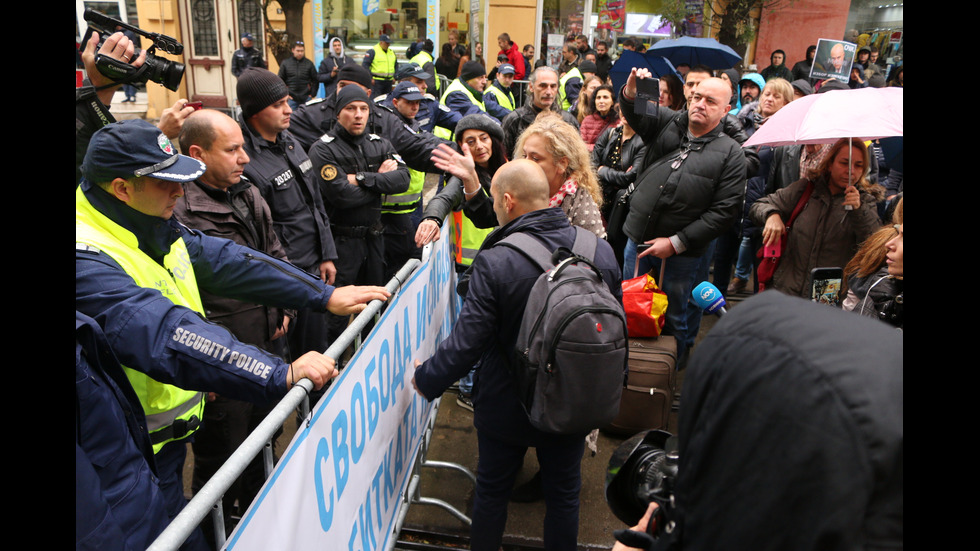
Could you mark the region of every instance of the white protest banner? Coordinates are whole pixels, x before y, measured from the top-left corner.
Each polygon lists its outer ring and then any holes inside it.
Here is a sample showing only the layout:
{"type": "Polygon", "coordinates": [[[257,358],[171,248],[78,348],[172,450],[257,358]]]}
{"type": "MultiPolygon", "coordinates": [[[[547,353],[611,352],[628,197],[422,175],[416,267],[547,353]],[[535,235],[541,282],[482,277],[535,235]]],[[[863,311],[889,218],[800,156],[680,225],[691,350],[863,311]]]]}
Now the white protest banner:
{"type": "Polygon", "coordinates": [[[316,407],[309,425],[303,424],[260,493],[228,541],[226,548],[237,550],[366,550],[386,549],[432,405],[416,393],[411,384],[415,359],[425,360],[451,331],[457,310],[454,264],[449,239],[440,239],[428,261],[415,271],[386,309],[379,323],[316,407]]]}

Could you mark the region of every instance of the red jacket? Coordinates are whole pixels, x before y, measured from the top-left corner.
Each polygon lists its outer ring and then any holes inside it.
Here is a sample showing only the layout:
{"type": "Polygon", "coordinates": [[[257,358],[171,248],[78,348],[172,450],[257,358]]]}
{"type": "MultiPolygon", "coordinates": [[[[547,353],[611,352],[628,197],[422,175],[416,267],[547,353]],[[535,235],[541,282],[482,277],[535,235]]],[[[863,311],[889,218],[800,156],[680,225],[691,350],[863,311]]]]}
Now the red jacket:
{"type": "Polygon", "coordinates": [[[506,55],[510,64],[514,66],[515,70],[515,80],[521,80],[525,79],[525,66],[523,56],[519,50],[517,44],[511,41],[509,50],[501,50],[497,55],[506,55]]]}

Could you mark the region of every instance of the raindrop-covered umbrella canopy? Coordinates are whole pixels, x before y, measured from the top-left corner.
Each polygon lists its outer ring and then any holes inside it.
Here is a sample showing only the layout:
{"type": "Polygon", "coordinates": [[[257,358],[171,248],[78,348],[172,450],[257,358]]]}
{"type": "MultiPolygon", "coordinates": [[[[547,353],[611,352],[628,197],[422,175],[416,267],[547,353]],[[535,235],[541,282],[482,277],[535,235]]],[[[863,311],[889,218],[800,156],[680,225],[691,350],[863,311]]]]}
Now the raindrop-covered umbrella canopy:
{"type": "Polygon", "coordinates": [[[687,64],[693,67],[698,64],[705,65],[713,69],[728,69],[734,67],[742,58],[730,47],[722,44],[712,38],[682,37],[678,39],[668,39],[659,41],[648,49],[646,53],[666,57],[673,65],[687,64]]]}

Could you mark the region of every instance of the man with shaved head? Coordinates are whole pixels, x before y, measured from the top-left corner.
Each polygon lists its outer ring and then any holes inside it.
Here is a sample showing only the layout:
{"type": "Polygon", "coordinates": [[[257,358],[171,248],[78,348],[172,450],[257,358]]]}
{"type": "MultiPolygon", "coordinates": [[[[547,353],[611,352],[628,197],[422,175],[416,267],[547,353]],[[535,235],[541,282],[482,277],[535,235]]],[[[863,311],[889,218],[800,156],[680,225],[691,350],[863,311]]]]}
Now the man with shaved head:
{"type": "MultiPolygon", "coordinates": [[[[496,171],[490,188],[500,228],[488,236],[470,269],[470,277],[460,317],[450,336],[441,343],[433,356],[417,366],[413,383],[420,394],[432,401],[474,366],[478,365],[473,389],[474,422],[478,435],[479,455],[471,531],[472,550],[499,550],[507,516],[507,503],[528,447],[535,447],[542,474],[542,485],[547,508],[544,525],[545,549],[576,549],[582,460],[585,434],[562,435],[545,433],[533,427],[520,401],[508,368],[530,291],[541,272],[540,266],[515,248],[493,245],[516,232],[525,233],[540,241],[549,251],[573,246],[578,229],[571,226],[561,207],[549,207],[549,186],[541,166],[523,158],[506,164],[496,171]]],[[[605,240],[598,239],[594,260],[613,295],[621,299],[621,278],[613,250],[605,240]]]]}
{"type": "MultiPolygon", "coordinates": [[[[287,256],[274,230],[270,208],[258,189],[242,175],[250,159],[243,148],[244,139],[240,125],[221,111],[200,109],[186,119],[179,138],[181,152],[206,164],[206,170],[197,180],[187,183],[174,211],[177,219],[189,227],[214,236],[226,238],[286,261],[287,256]]],[[[271,405],[262,406],[211,394],[205,410],[203,424],[192,443],[195,457],[192,489],[195,495],[271,410],[271,405]]],[[[223,324],[240,340],[285,358],[284,336],[296,312],[220,297],[202,291],[202,299],[208,320],[223,324]]],[[[224,497],[225,518],[243,514],[264,483],[264,472],[261,458],[256,458],[224,497]],[[233,506],[238,500],[237,514],[233,506]]],[[[207,532],[211,523],[203,523],[207,532]]]]}
{"type": "Polygon", "coordinates": [[[636,171],[642,175],[631,198],[630,210],[623,228],[628,240],[624,255],[624,274],[632,275],[638,262],[639,274],[652,270],[658,274],[662,262],[666,262],[664,281],[659,283],[668,295],[668,310],[664,333],[676,336],[678,344],[678,365],[682,365],[697,334],[701,312],[695,305],[688,305],[693,287],[706,277],[706,268],[713,252],[714,240],[732,225],[740,213],[746,177],[745,157],[738,143],[725,134],[723,122],[730,108],[731,88],[727,82],[715,77],[702,79],[691,93],[687,111],[677,112],[662,108],[653,116],[636,115],[633,103],[636,96],[636,81],[652,77],[650,70],[633,68],[620,97],[623,115],[647,146],[647,153],[636,171]],[[640,244],[646,249],[637,251],[640,244]]]}

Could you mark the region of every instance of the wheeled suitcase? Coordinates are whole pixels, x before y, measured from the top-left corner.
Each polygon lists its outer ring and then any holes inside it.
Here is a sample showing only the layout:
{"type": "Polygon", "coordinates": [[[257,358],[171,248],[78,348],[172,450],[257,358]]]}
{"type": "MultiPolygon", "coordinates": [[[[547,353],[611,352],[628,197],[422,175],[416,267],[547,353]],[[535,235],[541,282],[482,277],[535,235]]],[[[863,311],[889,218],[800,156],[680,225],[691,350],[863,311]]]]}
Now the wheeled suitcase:
{"type": "Polygon", "coordinates": [[[652,429],[667,429],[676,383],[677,346],[675,337],[662,335],[656,338],[629,338],[628,383],[623,390],[619,414],[608,426],[604,427],[604,431],[617,435],[627,437],[642,431],[652,429]]]}

